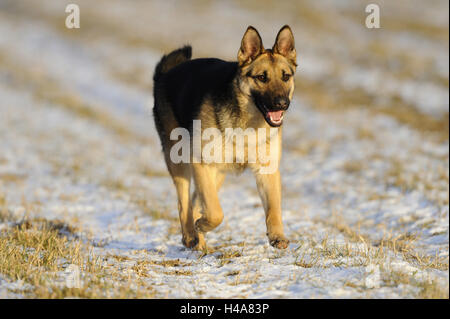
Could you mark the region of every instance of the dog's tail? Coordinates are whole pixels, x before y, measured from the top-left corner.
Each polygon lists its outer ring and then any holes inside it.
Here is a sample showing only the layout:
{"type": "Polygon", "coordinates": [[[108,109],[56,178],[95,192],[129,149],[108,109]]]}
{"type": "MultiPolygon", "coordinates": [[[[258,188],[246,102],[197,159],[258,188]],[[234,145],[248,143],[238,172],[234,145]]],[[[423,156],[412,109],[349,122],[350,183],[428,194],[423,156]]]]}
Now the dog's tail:
{"type": "Polygon", "coordinates": [[[158,81],[161,75],[167,72],[174,67],[186,61],[191,59],[192,51],[192,47],[188,45],[176,50],[175,50],[168,54],[163,56],[159,63],[156,66],[153,78],[154,82],[158,81]]]}

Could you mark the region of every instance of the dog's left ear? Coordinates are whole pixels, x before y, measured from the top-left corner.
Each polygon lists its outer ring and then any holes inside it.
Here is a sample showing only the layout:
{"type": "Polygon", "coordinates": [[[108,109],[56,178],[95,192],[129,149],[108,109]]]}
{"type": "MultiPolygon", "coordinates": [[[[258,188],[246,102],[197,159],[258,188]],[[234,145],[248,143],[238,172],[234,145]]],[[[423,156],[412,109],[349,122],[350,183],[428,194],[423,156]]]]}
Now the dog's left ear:
{"type": "Polygon", "coordinates": [[[296,66],[296,52],[294,38],[293,34],[289,26],[285,24],[280,30],[277,35],[274,46],[273,45],[272,51],[279,54],[285,56],[289,60],[296,66]]]}

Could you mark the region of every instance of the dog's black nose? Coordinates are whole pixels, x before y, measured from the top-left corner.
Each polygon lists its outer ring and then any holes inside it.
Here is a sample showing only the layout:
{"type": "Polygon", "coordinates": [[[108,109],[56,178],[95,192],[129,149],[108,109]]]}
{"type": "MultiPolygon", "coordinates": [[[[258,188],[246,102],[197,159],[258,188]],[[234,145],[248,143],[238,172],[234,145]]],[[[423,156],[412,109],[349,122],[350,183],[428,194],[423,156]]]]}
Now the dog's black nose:
{"type": "Polygon", "coordinates": [[[290,102],[289,98],[279,96],[281,97],[276,97],[274,101],[274,105],[277,109],[281,109],[284,110],[288,108],[290,103],[290,102]]]}

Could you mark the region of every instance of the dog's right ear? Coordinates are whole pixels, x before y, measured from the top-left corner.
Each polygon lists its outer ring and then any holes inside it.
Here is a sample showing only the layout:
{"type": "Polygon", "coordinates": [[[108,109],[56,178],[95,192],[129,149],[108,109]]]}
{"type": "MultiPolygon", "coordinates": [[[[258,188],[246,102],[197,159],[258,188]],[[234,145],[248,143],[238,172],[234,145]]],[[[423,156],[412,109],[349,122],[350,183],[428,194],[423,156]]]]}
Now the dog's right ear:
{"type": "Polygon", "coordinates": [[[265,51],[262,42],[262,40],[257,30],[253,26],[249,26],[246,31],[243,37],[241,42],[241,46],[238,53],[238,62],[240,66],[246,65],[251,62],[260,54],[265,51]]]}

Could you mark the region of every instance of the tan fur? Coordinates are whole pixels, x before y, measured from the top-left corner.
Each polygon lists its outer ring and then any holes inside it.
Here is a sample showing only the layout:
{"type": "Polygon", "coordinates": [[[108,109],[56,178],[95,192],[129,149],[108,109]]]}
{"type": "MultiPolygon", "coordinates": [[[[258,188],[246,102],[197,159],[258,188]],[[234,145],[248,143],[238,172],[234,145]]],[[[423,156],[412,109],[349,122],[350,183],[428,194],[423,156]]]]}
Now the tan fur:
{"type": "MultiPolygon", "coordinates": [[[[204,234],[219,226],[223,219],[224,215],[219,202],[218,193],[227,172],[240,172],[247,168],[253,170],[266,216],[267,234],[270,244],[277,248],[286,248],[289,242],[284,235],[281,214],[281,188],[280,175],[278,167],[281,158],[282,136],[282,128],[278,127],[278,134],[274,137],[278,152],[276,156],[276,171],[272,174],[260,174],[259,169],[263,166],[256,151],[256,163],[249,163],[248,150],[248,143],[245,143],[245,152],[240,157],[244,163],[237,163],[238,159],[234,150],[236,146],[236,139],[230,139],[225,136],[222,140],[222,149],[228,146],[233,148],[234,159],[232,163],[207,163],[173,164],[169,156],[171,146],[177,141],[164,140],[163,147],[166,162],[177,191],[179,212],[182,234],[182,242],[187,247],[198,249],[205,249],[204,234]],[[196,189],[191,196],[190,181],[192,177],[196,189]]],[[[251,90],[257,90],[264,92],[284,92],[292,99],[294,88],[294,81],[292,76],[288,81],[281,81],[283,71],[295,72],[296,64],[294,49],[277,40],[272,50],[265,50],[261,43],[252,47],[252,42],[248,43],[244,40],[249,36],[253,42],[259,35],[255,29],[249,28],[244,36],[238,55],[238,60],[241,66],[240,75],[233,81],[234,88],[237,93],[238,106],[241,114],[237,119],[227,108],[222,108],[216,117],[213,101],[207,100],[202,104],[198,117],[201,121],[203,130],[210,127],[219,128],[224,134],[224,129],[228,127],[246,129],[251,128],[256,131],[260,128],[265,128],[269,132],[270,127],[251,98],[251,90]],[[254,73],[266,72],[273,80],[268,83],[261,83],[245,74],[250,70],[254,73]]],[[[172,129],[179,126],[170,111],[160,115],[163,126],[163,134],[168,137],[172,129]]],[[[286,34],[286,26],[279,33],[278,37],[285,41],[286,34]]],[[[270,138],[265,142],[269,146],[270,138]]]]}

